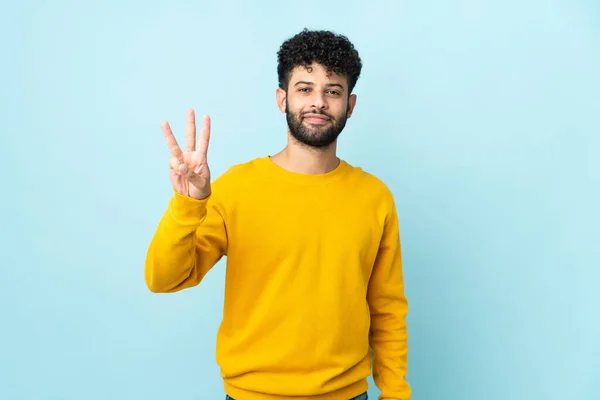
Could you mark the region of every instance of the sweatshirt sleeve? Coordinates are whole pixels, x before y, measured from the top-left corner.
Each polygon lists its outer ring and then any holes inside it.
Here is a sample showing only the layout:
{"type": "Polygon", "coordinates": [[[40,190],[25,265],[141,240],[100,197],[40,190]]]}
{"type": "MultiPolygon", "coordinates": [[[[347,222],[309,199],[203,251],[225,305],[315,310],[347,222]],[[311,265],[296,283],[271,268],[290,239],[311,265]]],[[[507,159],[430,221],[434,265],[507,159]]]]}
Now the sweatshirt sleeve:
{"type": "Polygon", "coordinates": [[[211,268],[227,253],[227,239],[223,209],[214,198],[215,192],[213,185],[213,193],[206,199],[198,200],[182,195],[176,192],[170,200],[168,206],[159,223],[148,249],[145,262],[145,281],[149,290],[156,293],[164,293],[175,292],[198,285],[211,268]]]}
{"type": "Polygon", "coordinates": [[[368,288],[368,299],[371,315],[370,346],[374,354],[373,369],[373,378],[381,393],[379,400],[409,400],[411,396],[411,389],[406,379],[408,367],[408,339],[406,318],[408,310],[408,305],[404,290],[402,263],[398,218],[393,197],[386,221],[383,234],[368,288]]]}

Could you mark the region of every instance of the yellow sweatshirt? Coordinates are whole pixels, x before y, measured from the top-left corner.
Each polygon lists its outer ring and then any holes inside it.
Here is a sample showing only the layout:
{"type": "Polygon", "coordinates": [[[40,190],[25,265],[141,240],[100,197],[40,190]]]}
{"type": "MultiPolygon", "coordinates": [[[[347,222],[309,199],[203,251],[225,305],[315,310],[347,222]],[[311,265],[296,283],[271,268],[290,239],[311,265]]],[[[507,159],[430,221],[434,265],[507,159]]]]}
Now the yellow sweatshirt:
{"type": "Polygon", "coordinates": [[[217,335],[217,361],[221,368],[225,392],[237,400],[336,400],[349,399],[367,390],[367,379],[373,367],[373,379],[382,392],[380,399],[392,400],[409,399],[411,390],[405,378],[407,371],[407,302],[404,289],[397,213],[391,192],[378,178],[343,161],[330,173],[313,175],[290,172],[279,167],[267,156],[232,167],[213,182],[209,199],[197,200],[174,193],[160,222],[148,250],[145,266],[145,281],[152,292],[174,292],[198,285],[207,273],[222,257],[226,257],[226,282],[223,319],[217,335]]]}

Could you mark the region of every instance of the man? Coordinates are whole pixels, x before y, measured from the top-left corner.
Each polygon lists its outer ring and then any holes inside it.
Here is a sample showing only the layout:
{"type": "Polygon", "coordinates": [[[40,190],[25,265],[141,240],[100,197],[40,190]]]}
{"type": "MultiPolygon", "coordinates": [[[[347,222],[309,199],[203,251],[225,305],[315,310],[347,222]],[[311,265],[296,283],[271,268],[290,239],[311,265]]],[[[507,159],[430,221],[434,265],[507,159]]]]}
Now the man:
{"type": "Polygon", "coordinates": [[[411,391],[405,377],[407,372],[407,302],[404,292],[398,219],[392,193],[379,179],[335,156],[337,139],[356,106],[356,95],[351,93],[363,68],[358,53],[346,37],[329,32],[304,30],[283,43],[278,53],[279,86],[275,92],[279,109],[287,115],[288,145],[275,155],[262,157],[232,167],[211,183],[207,154],[210,132],[210,119],[205,115],[197,145],[194,111],[188,110],[184,152],[180,149],[168,124],[162,123],[165,137],[171,151],[170,174],[174,192],[149,247],[145,267],[145,281],[152,292],[175,292],[198,285],[206,274],[222,257],[226,257],[226,282],[223,319],[217,336],[217,355],[228,400],[284,400],[367,399],[367,378],[373,368],[374,381],[382,392],[380,399],[409,400],[411,391]]]}

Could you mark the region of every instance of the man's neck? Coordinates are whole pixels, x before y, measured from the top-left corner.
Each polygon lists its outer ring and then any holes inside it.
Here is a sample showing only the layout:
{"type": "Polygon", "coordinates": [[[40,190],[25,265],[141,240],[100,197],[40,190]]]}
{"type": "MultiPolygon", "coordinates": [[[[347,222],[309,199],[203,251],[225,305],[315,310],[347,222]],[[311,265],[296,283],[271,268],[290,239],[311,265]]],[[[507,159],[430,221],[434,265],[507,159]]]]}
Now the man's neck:
{"type": "Polygon", "coordinates": [[[290,138],[286,147],[276,154],[271,157],[271,160],[282,168],[293,172],[307,174],[323,174],[334,170],[339,164],[339,160],[336,154],[336,142],[327,148],[319,149],[314,149],[299,143],[292,138],[290,138]]]}

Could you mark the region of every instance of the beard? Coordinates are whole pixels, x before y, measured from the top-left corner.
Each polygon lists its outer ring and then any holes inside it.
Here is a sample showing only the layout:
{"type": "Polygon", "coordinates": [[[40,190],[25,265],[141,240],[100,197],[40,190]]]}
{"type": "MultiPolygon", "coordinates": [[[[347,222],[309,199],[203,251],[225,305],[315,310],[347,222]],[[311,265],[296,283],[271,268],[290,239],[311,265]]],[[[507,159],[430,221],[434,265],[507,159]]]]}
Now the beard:
{"type": "Polygon", "coordinates": [[[336,118],[329,114],[322,111],[310,111],[302,113],[291,113],[286,99],[286,120],[292,137],[302,144],[309,147],[317,149],[323,149],[328,147],[335,142],[345,126],[347,119],[347,114],[345,111],[340,118],[336,118]],[[303,122],[304,114],[318,114],[323,115],[329,118],[328,124],[321,126],[307,127],[303,122]]]}

